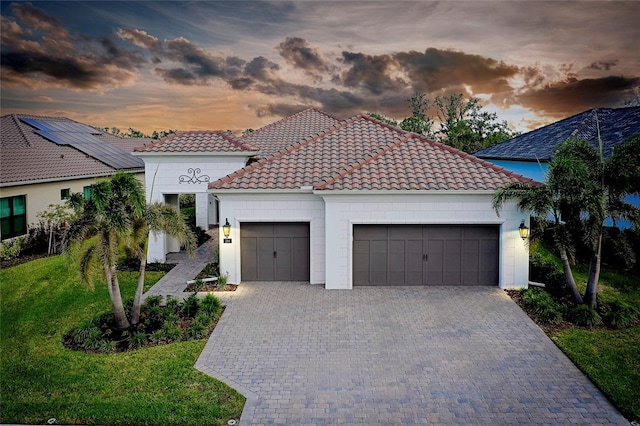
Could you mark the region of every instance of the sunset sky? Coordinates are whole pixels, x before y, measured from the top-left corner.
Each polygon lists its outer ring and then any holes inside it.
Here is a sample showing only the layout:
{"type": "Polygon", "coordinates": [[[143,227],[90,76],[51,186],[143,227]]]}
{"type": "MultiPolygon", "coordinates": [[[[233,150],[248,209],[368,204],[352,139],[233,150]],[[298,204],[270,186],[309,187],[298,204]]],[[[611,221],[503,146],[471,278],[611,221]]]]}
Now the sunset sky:
{"type": "Polygon", "coordinates": [[[417,91],[430,97],[459,93],[480,98],[487,109],[519,130],[531,129],[594,107],[618,107],[640,84],[640,1],[480,1],[406,2],[374,1],[224,2],[220,1],[2,2],[1,57],[1,114],[22,113],[63,116],[100,127],[136,128],[148,133],[165,129],[217,129],[238,131],[261,126],[312,105],[343,118],[358,112],[378,112],[397,119],[411,114],[406,100],[417,91]]]}

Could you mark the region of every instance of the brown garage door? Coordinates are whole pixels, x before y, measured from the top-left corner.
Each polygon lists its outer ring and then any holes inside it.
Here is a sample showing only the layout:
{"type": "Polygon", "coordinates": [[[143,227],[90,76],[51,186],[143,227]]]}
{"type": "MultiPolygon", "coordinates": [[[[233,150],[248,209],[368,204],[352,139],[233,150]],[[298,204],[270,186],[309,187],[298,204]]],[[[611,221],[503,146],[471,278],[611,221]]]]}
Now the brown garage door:
{"type": "Polygon", "coordinates": [[[310,252],[309,223],[242,223],[240,227],[241,245],[241,272],[243,281],[310,281],[310,252]]]}
{"type": "Polygon", "coordinates": [[[498,285],[499,245],[499,227],[491,225],[484,226],[422,225],[354,225],[353,244],[353,285],[432,285],[436,286],[459,285],[498,285]]]}

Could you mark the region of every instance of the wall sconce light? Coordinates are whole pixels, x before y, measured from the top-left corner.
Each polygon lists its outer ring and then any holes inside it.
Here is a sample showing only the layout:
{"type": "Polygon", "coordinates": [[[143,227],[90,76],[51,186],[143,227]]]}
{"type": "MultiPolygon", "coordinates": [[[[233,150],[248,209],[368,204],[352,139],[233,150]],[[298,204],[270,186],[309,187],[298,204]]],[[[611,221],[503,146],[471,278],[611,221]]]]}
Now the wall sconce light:
{"type": "Polygon", "coordinates": [[[225,223],[223,226],[223,233],[225,238],[228,238],[230,234],[231,225],[229,223],[227,218],[225,223]]]}
{"type": "Polygon", "coordinates": [[[529,229],[525,224],[524,219],[523,219],[518,229],[519,229],[519,233],[521,238],[524,240],[528,238],[529,236],[529,229]]]}

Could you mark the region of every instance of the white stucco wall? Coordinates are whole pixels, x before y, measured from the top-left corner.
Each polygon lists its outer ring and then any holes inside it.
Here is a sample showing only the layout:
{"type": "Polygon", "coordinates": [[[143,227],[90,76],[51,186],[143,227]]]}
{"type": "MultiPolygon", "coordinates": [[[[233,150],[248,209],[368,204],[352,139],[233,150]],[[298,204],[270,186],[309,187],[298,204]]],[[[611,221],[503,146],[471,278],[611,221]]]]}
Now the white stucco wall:
{"type": "Polygon", "coordinates": [[[497,224],[501,225],[500,242],[500,260],[499,287],[504,288],[526,287],[528,283],[528,244],[519,237],[518,227],[523,218],[528,225],[528,215],[518,211],[513,204],[506,204],[499,218],[491,207],[491,194],[462,193],[412,195],[407,193],[369,195],[365,193],[332,193],[316,192],[323,196],[326,209],[326,264],[325,285],[327,289],[352,289],[352,269],[353,225],[358,224],[497,224]]]}
{"type": "MultiPolygon", "coordinates": [[[[288,195],[272,193],[255,194],[217,193],[220,200],[221,224],[228,218],[231,227],[232,244],[220,244],[221,271],[229,273],[229,283],[241,282],[240,236],[239,231],[241,222],[311,222],[311,284],[324,283],[327,289],[352,289],[352,268],[353,224],[485,224],[500,225],[500,258],[499,287],[504,288],[519,288],[528,286],[528,244],[519,237],[518,227],[523,218],[528,227],[528,214],[519,212],[513,203],[506,204],[498,217],[491,207],[491,193],[453,193],[439,194],[381,193],[375,194],[360,192],[342,193],[316,190],[315,195],[301,193],[288,195]]],[[[220,242],[224,238],[220,228],[220,242]]]]}
{"type": "MultiPolygon", "coordinates": [[[[166,202],[168,196],[183,194],[196,194],[196,225],[206,229],[215,217],[209,218],[209,196],[207,192],[209,183],[238,170],[245,166],[248,157],[244,155],[231,155],[223,153],[193,153],[169,154],[137,153],[145,162],[146,193],[148,202],[166,202]]],[[[165,262],[168,250],[173,251],[174,247],[164,234],[152,234],[149,242],[148,257],[148,262],[165,262]]]]}
{"type": "Polygon", "coordinates": [[[220,228],[220,269],[222,273],[229,273],[229,283],[239,283],[242,279],[241,274],[240,227],[243,222],[310,222],[310,280],[311,284],[325,283],[325,217],[323,200],[308,191],[305,193],[292,193],[240,194],[216,193],[220,201],[220,220],[221,226],[227,218],[231,226],[230,237],[233,243],[229,244],[223,243],[222,226],[220,228]]]}

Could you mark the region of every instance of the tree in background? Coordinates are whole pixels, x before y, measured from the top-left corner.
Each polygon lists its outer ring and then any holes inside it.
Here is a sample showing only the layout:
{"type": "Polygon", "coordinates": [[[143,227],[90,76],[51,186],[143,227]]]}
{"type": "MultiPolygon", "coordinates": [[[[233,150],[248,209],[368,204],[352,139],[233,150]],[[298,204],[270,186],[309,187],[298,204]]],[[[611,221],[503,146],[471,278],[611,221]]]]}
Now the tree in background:
{"type": "Polygon", "coordinates": [[[154,130],[150,136],[141,131],[130,127],[127,132],[122,132],[119,128],[115,127],[105,127],[100,130],[113,135],[124,138],[143,138],[160,139],[177,132],[177,130],[173,130],[171,129],[158,131],[154,130]]]}
{"type": "Polygon", "coordinates": [[[483,111],[477,98],[464,99],[462,93],[446,97],[438,96],[434,102],[437,118],[438,128],[434,133],[439,142],[469,153],[473,153],[479,150],[507,140],[518,134],[510,130],[507,123],[497,121],[497,114],[483,111]]]}
{"type": "Polygon", "coordinates": [[[393,126],[397,126],[404,130],[417,133],[468,153],[473,153],[479,150],[515,137],[518,133],[511,130],[505,121],[497,122],[497,113],[492,113],[482,110],[479,99],[475,98],[465,99],[462,94],[436,97],[434,103],[436,119],[426,116],[429,106],[429,101],[424,94],[416,93],[408,100],[413,114],[399,122],[377,113],[369,113],[370,116],[393,126]]]}
{"type": "Polygon", "coordinates": [[[434,124],[432,119],[427,117],[426,114],[429,104],[429,100],[425,98],[425,94],[416,93],[407,101],[411,104],[412,115],[404,119],[399,123],[399,127],[406,131],[413,132],[428,137],[433,137],[432,130],[433,124],[434,124]]]}

